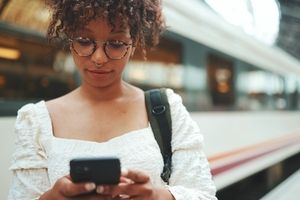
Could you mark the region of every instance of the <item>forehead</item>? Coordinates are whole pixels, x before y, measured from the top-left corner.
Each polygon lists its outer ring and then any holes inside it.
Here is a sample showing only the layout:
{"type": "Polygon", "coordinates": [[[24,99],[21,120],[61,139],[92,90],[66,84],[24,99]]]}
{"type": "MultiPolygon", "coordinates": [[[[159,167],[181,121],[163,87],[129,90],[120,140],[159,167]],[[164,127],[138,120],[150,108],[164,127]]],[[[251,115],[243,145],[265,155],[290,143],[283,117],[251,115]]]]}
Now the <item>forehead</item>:
{"type": "Polygon", "coordinates": [[[79,32],[88,32],[96,34],[98,33],[107,34],[120,33],[124,32],[125,33],[129,33],[129,27],[127,23],[120,21],[122,20],[117,20],[114,26],[110,25],[108,21],[108,20],[101,18],[93,20],[92,20],[79,32]]]}

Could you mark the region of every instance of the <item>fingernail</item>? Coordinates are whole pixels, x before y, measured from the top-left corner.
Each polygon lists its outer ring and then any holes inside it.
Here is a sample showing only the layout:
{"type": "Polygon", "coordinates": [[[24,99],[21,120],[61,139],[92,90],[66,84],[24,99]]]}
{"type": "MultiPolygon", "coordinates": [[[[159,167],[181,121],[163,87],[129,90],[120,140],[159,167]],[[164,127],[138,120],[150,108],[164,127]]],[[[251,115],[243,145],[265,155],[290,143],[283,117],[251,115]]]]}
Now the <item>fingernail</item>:
{"type": "Polygon", "coordinates": [[[86,185],[85,183],[85,188],[87,191],[91,191],[95,189],[96,187],[95,183],[87,183],[86,185]]]}
{"type": "Polygon", "coordinates": [[[96,190],[96,192],[100,194],[103,193],[104,189],[104,187],[102,186],[98,186],[96,190]]]}
{"type": "Polygon", "coordinates": [[[123,176],[126,176],[128,173],[128,169],[124,168],[122,168],[121,172],[123,176]]]}

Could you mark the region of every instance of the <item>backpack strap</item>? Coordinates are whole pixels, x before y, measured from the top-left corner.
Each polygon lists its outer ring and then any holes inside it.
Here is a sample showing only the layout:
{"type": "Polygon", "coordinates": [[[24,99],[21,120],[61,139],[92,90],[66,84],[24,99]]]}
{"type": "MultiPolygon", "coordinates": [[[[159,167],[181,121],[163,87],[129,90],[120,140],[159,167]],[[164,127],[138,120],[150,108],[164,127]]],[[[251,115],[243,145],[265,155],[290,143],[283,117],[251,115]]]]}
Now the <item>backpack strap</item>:
{"type": "Polygon", "coordinates": [[[169,179],[171,174],[172,168],[171,170],[172,158],[171,142],[172,136],[172,128],[171,130],[172,125],[170,112],[170,108],[167,97],[166,93],[166,89],[162,88],[163,89],[152,89],[145,92],[145,98],[147,110],[148,118],[150,122],[151,127],[154,133],[154,136],[160,148],[161,153],[163,157],[164,165],[163,170],[161,174],[161,178],[167,183],[169,183],[169,179]]]}

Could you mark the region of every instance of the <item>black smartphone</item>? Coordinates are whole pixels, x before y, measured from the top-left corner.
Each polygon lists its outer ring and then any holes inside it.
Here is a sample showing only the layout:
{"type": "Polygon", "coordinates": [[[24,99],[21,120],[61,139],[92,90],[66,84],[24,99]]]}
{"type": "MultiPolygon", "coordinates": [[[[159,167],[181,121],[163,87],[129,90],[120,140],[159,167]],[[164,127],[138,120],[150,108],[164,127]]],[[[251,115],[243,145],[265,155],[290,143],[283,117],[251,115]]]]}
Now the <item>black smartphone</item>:
{"type": "Polygon", "coordinates": [[[120,160],[116,157],[98,157],[96,158],[80,158],[72,159],[70,162],[70,174],[71,178],[74,183],[83,182],[93,182],[96,184],[118,184],[120,179],[121,171],[120,160]]]}

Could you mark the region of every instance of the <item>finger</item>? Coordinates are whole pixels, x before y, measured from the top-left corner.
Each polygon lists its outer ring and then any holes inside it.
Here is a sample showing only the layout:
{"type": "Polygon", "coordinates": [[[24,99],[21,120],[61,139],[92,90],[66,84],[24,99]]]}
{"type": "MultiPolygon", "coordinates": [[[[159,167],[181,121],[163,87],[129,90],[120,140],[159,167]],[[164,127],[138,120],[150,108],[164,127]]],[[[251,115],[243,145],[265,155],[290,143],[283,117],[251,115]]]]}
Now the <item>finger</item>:
{"type": "MultiPolygon", "coordinates": [[[[133,184],[124,183],[120,183],[117,185],[101,185],[97,186],[96,192],[99,194],[104,195],[108,195],[114,199],[118,199],[119,198],[123,200],[124,199],[126,199],[126,197],[129,197],[129,190],[132,188],[126,186],[131,185],[133,184]],[[122,198],[120,197],[121,195],[122,197],[122,198]]],[[[134,192],[135,195],[137,193],[135,192],[134,192]]],[[[134,194],[132,193],[130,193],[130,194],[134,194]]]]}
{"type": "Polygon", "coordinates": [[[116,185],[99,185],[98,187],[97,185],[96,191],[98,194],[105,195],[110,195],[111,197],[115,197],[119,195],[120,193],[121,195],[119,187],[116,185]]]}
{"type": "Polygon", "coordinates": [[[123,171],[122,174],[123,177],[128,178],[135,182],[136,183],[144,183],[149,181],[150,179],[150,177],[148,175],[141,171],[137,170],[125,170],[127,171],[123,171]]]}
{"type": "Polygon", "coordinates": [[[128,185],[129,184],[125,185],[120,185],[118,190],[121,194],[125,194],[131,197],[137,197],[146,196],[150,195],[152,191],[150,187],[146,184],[132,184],[128,185]]]}
{"type": "Polygon", "coordinates": [[[130,184],[134,183],[131,179],[124,177],[120,177],[120,183],[125,183],[130,184]]]}
{"type": "Polygon", "coordinates": [[[121,171],[121,176],[123,176],[127,174],[128,173],[128,169],[126,168],[122,168],[121,171]]]}
{"type": "Polygon", "coordinates": [[[97,186],[96,193],[101,194],[110,195],[114,197],[120,194],[127,194],[131,196],[136,195],[142,192],[142,193],[146,193],[149,191],[148,184],[144,184],[150,181],[150,179],[148,175],[141,171],[135,170],[123,170],[122,173],[122,177],[119,179],[122,180],[118,185],[101,185],[97,186]]]}
{"type": "Polygon", "coordinates": [[[93,183],[76,183],[76,184],[71,181],[68,177],[64,177],[58,180],[60,181],[57,182],[58,186],[56,187],[59,187],[62,194],[67,197],[71,197],[90,192],[96,189],[96,185],[93,183]]]}

